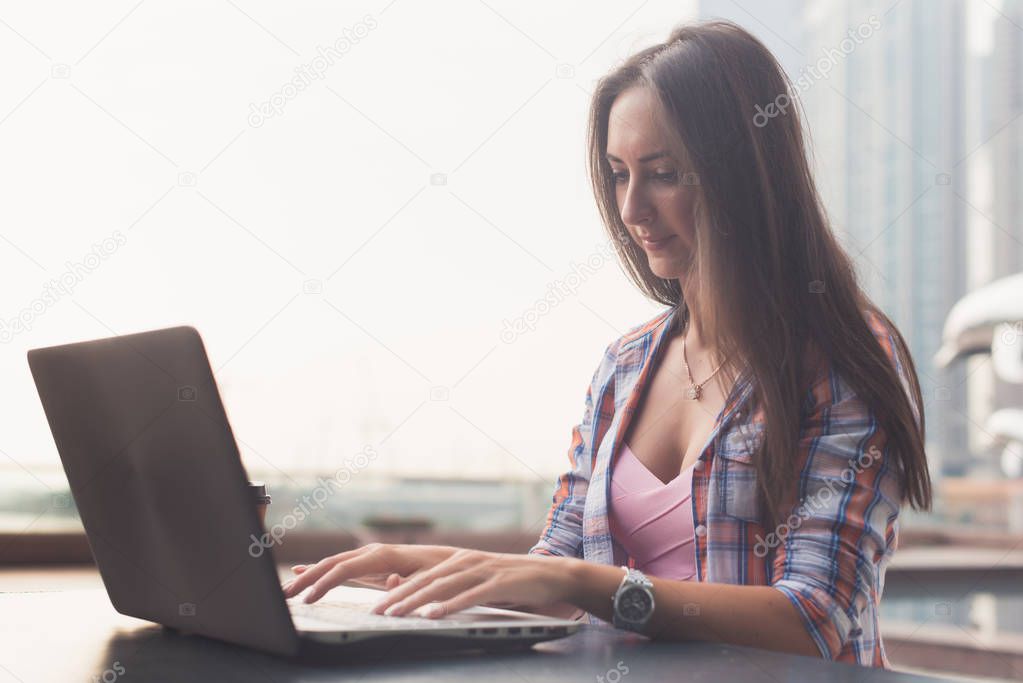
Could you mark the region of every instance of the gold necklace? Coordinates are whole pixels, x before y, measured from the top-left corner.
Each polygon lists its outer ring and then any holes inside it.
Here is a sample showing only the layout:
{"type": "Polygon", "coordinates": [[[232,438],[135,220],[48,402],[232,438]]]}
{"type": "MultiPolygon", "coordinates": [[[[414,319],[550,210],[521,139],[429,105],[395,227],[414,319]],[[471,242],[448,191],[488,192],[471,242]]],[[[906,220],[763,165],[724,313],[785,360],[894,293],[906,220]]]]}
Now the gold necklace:
{"type": "Polygon", "coordinates": [[[683,351],[683,366],[686,371],[689,383],[689,387],[685,391],[685,398],[689,400],[700,400],[703,393],[703,386],[713,378],[724,364],[724,360],[703,382],[696,383],[692,375],[690,367],[687,361],[686,350],[686,337],[688,333],[689,313],[686,311],[682,337],[683,351]]]}

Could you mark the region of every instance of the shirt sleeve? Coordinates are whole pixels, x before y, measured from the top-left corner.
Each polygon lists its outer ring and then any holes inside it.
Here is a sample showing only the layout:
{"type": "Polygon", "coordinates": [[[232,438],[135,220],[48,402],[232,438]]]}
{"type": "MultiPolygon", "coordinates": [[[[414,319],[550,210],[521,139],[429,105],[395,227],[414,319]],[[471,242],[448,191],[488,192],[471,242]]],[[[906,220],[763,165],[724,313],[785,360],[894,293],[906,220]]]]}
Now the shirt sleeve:
{"type": "Polygon", "coordinates": [[[872,411],[830,367],[812,386],[812,406],[800,429],[800,497],[787,519],[781,519],[775,533],[767,537],[778,546],[772,564],[773,587],[781,591],[796,607],[821,654],[826,659],[835,659],[849,640],[863,633],[860,624],[874,621],[880,593],[880,578],[897,542],[897,521],[901,501],[899,477],[890,458],[887,438],[872,411]]]}
{"type": "Polygon", "coordinates": [[[614,365],[616,342],[606,348],[601,362],[594,374],[585,396],[585,407],[582,421],[573,427],[568,456],[571,468],[558,477],[544,528],[537,543],[529,550],[528,554],[540,554],[582,558],[583,536],[583,518],[586,496],[593,465],[594,449],[610,421],[610,416],[613,412],[613,387],[614,365]]]}

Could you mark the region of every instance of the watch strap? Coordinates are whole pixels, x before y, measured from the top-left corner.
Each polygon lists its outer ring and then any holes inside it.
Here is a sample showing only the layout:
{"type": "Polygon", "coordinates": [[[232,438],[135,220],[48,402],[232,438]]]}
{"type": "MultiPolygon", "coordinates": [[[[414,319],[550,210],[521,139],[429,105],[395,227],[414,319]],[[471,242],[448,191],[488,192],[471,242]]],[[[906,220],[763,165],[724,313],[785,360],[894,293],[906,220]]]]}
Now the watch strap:
{"type": "Polygon", "coordinates": [[[636,631],[640,629],[649,621],[650,615],[641,622],[628,621],[621,617],[617,608],[619,596],[631,586],[635,586],[644,589],[650,594],[653,603],[653,584],[640,570],[623,566],[624,575],[615,593],[612,597],[612,625],[618,628],[636,631]]]}

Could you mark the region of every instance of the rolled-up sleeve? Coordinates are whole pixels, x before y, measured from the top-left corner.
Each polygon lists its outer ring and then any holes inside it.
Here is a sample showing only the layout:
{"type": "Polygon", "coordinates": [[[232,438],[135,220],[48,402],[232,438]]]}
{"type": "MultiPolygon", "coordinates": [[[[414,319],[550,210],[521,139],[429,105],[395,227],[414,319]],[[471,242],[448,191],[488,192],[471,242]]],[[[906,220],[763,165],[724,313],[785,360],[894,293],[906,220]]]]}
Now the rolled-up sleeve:
{"type": "Polygon", "coordinates": [[[900,505],[900,480],[889,455],[887,438],[872,411],[831,368],[813,385],[811,405],[800,431],[800,498],[776,531],[778,542],[772,565],[772,584],[795,605],[823,658],[835,659],[851,638],[862,634],[864,625],[871,630],[876,621],[883,570],[895,546],[900,505]]]}
{"type": "Polygon", "coordinates": [[[568,456],[571,468],[558,477],[545,525],[538,541],[528,552],[569,557],[582,557],[583,537],[583,518],[586,496],[593,464],[594,448],[605,431],[613,413],[613,388],[614,364],[617,342],[608,345],[586,392],[584,414],[581,422],[573,427],[568,456]]]}

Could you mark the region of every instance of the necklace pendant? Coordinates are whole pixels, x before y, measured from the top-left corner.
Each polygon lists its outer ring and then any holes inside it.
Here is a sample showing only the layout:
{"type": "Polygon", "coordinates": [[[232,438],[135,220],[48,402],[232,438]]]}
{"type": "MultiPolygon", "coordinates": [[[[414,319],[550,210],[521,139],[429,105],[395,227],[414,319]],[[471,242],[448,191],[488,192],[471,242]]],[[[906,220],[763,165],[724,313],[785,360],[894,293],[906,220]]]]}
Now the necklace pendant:
{"type": "Polygon", "coordinates": [[[686,390],[685,395],[687,399],[692,400],[700,400],[702,393],[702,387],[695,384],[691,384],[686,390]]]}

